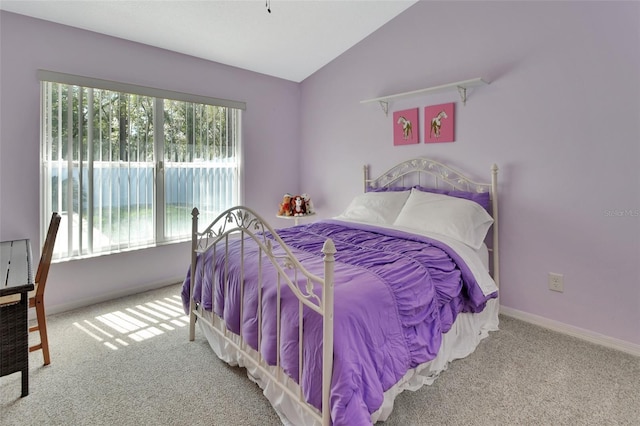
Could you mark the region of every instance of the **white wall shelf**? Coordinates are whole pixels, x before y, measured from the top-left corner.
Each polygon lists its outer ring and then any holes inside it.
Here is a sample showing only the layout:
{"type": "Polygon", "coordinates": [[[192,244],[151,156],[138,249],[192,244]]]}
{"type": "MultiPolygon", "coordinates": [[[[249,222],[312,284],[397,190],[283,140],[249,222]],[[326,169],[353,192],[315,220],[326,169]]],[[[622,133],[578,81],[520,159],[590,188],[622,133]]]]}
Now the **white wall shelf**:
{"type": "Polygon", "coordinates": [[[457,89],[463,103],[466,104],[467,94],[467,89],[470,88],[477,87],[489,84],[489,83],[478,77],[473,79],[465,80],[426,88],[412,91],[389,95],[371,99],[359,101],[362,103],[378,102],[386,114],[388,114],[388,105],[391,100],[425,94],[440,92],[457,89]]]}

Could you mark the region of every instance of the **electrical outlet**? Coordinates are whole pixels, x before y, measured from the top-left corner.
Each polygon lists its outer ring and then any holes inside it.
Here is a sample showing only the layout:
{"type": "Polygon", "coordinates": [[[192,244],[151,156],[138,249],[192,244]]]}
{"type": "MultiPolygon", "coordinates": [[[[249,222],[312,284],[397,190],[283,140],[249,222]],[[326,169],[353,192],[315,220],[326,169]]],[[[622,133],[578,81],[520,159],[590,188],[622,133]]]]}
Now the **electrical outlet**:
{"type": "Polygon", "coordinates": [[[563,274],[551,273],[551,271],[548,275],[548,286],[550,290],[559,292],[563,292],[564,288],[563,279],[563,274]]]}

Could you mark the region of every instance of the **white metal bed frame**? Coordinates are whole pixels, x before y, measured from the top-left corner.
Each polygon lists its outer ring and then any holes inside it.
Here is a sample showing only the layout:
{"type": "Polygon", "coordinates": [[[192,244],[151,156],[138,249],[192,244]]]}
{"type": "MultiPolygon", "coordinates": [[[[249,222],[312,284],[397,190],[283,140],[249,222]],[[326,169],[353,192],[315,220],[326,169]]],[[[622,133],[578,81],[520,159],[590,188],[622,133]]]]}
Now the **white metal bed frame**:
{"type": "MultiPolygon", "coordinates": [[[[316,422],[326,426],[331,424],[330,392],[333,363],[333,280],[335,247],[331,239],[327,239],[322,250],[324,257],[324,277],[318,277],[308,272],[270,225],[252,210],[243,206],[237,206],[222,212],[203,232],[198,232],[198,208],[192,210],[191,276],[189,340],[194,341],[196,319],[241,354],[244,365],[251,365],[270,380],[316,422]],[[239,336],[229,331],[221,318],[204,311],[203,307],[194,302],[193,296],[197,256],[211,249],[214,260],[220,249],[224,252],[225,282],[227,278],[229,241],[238,237],[241,241],[241,275],[240,282],[244,282],[244,263],[245,237],[249,237],[259,248],[259,281],[257,287],[257,306],[262,307],[262,266],[263,258],[272,264],[277,273],[277,347],[279,352],[280,326],[280,298],[282,286],[286,286],[297,296],[299,309],[298,342],[303,341],[302,308],[306,306],[323,316],[322,412],[305,401],[300,385],[294,392],[291,387],[291,381],[280,366],[280,353],[277,354],[275,369],[244,341],[241,330],[239,336]],[[312,291],[314,284],[322,286],[322,297],[318,298],[312,291]],[[278,245],[282,250],[276,255],[274,250],[278,245]],[[266,238],[265,233],[272,233],[273,239],[266,238]],[[298,286],[298,282],[304,282],[306,286],[298,286]]],[[[491,167],[491,183],[478,183],[450,167],[428,158],[417,158],[400,163],[375,179],[369,178],[369,166],[364,167],[364,191],[409,184],[445,188],[476,192],[489,192],[494,220],[491,245],[487,244],[492,255],[492,275],[497,285],[499,276],[497,179],[497,165],[491,167]]],[[[262,338],[261,332],[262,308],[257,311],[258,321],[258,349],[262,338]]],[[[303,372],[302,357],[303,345],[299,343],[299,375],[303,372]]],[[[244,300],[243,285],[240,290],[240,300],[244,300]]],[[[240,306],[240,318],[244,317],[240,306]]],[[[300,376],[297,383],[303,383],[300,376]]],[[[224,293],[229,288],[225,284],[224,293]]]]}

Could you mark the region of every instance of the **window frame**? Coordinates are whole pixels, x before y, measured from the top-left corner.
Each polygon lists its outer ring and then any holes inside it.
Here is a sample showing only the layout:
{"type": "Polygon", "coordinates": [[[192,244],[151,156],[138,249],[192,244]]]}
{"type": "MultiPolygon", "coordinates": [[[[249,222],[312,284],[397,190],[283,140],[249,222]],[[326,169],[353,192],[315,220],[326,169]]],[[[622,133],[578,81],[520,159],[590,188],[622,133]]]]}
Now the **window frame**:
{"type": "MultiPolygon", "coordinates": [[[[235,125],[235,138],[237,142],[236,150],[238,159],[236,170],[236,185],[234,191],[238,204],[242,204],[244,192],[244,160],[242,134],[242,113],[246,108],[246,102],[237,101],[179,92],[156,88],[75,75],[45,70],[38,70],[37,76],[41,83],[41,123],[47,107],[44,103],[42,83],[55,83],[146,96],[154,98],[154,111],[164,111],[164,100],[182,101],[182,102],[230,108],[238,110],[235,125]]],[[[154,195],[153,212],[154,220],[153,239],[151,243],[136,245],[123,248],[112,248],[107,251],[100,251],[96,253],[67,253],[55,259],[56,262],[83,258],[104,256],[110,254],[188,241],[190,236],[171,236],[165,228],[165,185],[164,150],[166,143],[164,137],[163,120],[154,120],[154,135],[163,135],[155,138],[153,143],[154,151],[154,170],[153,175],[154,195]]],[[[40,226],[41,232],[46,232],[47,222],[50,206],[44,197],[50,197],[51,193],[45,187],[46,174],[43,169],[45,162],[44,151],[44,129],[41,129],[40,154],[41,171],[40,198],[40,226]]],[[[62,239],[69,237],[61,235],[62,239]]]]}

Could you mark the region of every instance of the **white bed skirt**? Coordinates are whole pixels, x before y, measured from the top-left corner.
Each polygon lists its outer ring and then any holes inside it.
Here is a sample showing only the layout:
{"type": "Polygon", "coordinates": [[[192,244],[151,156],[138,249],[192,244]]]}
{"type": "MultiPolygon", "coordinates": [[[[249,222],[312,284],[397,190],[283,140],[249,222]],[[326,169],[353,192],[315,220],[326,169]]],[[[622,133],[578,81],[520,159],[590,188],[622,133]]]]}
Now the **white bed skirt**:
{"type": "MultiPolygon", "coordinates": [[[[452,327],[443,337],[442,344],[436,358],[411,370],[395,385],[384,393],[384,400],[382,406],[370,416],[372,423],[386,420],[392,411],[396,396],[406,390],[414,391],[433,383],[441,372],[447,369],[449,363],[453,360],[463,358],[471,354],[490,331],[497,331],[499,322],[498,318],[499,306],[498,299],[490,299],[482,312],[477,314],[463,313],[458,315],[452,327]]],[[[282,420],[284,425],[307,426],[320,424],[303,409],[295,399],[272,383],[268,375],[264,374],[249,361],[244,358],[249,356],[258,361],[258,353],[247,345],[247,354],[243,354],[222,338],[203,321],[199,320],[200,327],[217,356],[228,364],[246,368],[248,377],[259,386],[282,420]]],[[[292,380],[285,376],[287,387],[296,395],[300,395],[299,386],[292,380]]],[[[274,377],[278,376],[277,369],[273,367],[267,367],[274,377]]],[[[214,318],[214,324],[220,327],[220,319],[214,318]]],[[[207,312],[206,322],[211,322],[211,314],[207,312]]],[[[239,344],[238,336],[228,333],[239,344]]]]}

